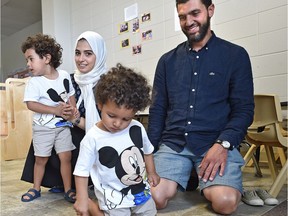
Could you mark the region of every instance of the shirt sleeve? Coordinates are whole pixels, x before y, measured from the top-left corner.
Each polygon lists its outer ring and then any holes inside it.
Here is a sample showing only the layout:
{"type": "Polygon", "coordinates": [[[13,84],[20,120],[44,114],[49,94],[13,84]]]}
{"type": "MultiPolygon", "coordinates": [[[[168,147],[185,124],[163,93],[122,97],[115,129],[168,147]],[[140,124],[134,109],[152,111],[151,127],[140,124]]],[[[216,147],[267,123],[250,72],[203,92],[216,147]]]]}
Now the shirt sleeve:
{"type": "Polygon", "coordinates": [[[154,147],[150,141],[147,135],[147,133],[143,125],[141,123],[141,127],[143,142],[143,148],[144,154],[149,154],[153,153],[154,149],[154,147]]]}
{"type": "Polygon", "coordinates": [[[89,130],[88,132],[81,142],[80,145],[80,149],[78,157],[75,168],[73,174],[73,175],[85,177],[89,177],[90,173],[90,169],[91,170],[96,157],[96,153],[94,149],[95,149],[96,141],[91,135],[91,132],[89,135],[89,130]]]}
{"type": "Polygon", "coordinates": [[[247,128],[249,127],[253,120],[254,108],[254,94],[253,83],[252,70],[250,60],[248,54],[244,48],[240,48],[236,54],[234,60],[234,71],[231,77],[229,90],[230,92],[229,99],[231,110],[229,120],[224,129],[220,134],[218,138],[222,140],[226,140],[230,142],[234,148],[238,146],[242,141],[247,132],[247,128]]]}
{"type": "Polygon", "coordinates": [[[148,136],[156,151],[158,148],[159,143],[161,140],[161,135],[164,128],[166,116],[167,104],[168,103],[166,87],[165,80],[165,71],[164,56],[162,56],[159,61],[157,65],[154,79],[152,95],[152,103],[149,109],[149,120],[148,127],[147,132],[148,130],[148,136]]]}
{"type": "Polygon", "coordinates": [[[23,102],[34,101],[34,102],[38,102],[40,97],[39,87],[37,86],[37,82],[33,82],[36,80],[32,77],[28,82],[25,88],[24,97],[23,102]]]}

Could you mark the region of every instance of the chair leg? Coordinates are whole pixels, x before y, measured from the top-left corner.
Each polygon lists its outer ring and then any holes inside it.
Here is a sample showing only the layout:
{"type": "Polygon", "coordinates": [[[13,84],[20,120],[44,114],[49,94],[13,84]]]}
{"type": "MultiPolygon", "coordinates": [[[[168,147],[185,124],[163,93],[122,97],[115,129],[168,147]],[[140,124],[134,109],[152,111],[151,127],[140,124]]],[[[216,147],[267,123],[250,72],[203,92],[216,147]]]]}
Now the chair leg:
{"type": "Polygon", "coordinates": [[[275,158],[273,150],[273,147],[265,145],[265,150],[267,155],[269,170],[270,168],[272,179],[274,180],[276,179],[278,172],[276,166],[275,158]]]}
{"type": "Polygon", "coordinates": [[[251,159],[257,147],[256,145],[252,144],[245,155],[243,159],[244,159],[245,163],[244,167],[245,166],[246,166],[251,159]]]}
{"type": "Polygon", "coordinates": [[[255,176],[258,177],[262,177],[262,173],[260,168],[259,163],[255,157],[253,153],[252,156],[252,158],[255,170],[255,176]]]}
{"type": "Polygon", "coordinates": [[[280,160],[282,166],[284,166],[285,163],[287,159],[286,156],[285,152],[283,148],[280,147],[278,148],[277,149],[280,160]]]}
{"type": "Polygon", "coordinates": [[[285,164],[282,168],[279,174],[276,179],[273,183],[269,191],[269,192],[272,196],[277,197],[280,191],[285,183],[287,184],[287,173],[288,165],[287,160],[285,164]]]}
{"type": "Polygon", "coordinates": [[[253,144],[251,145],[247,143],[244,144],[246,144],[250,147],[249,148],[247,152],[244,157],[245,164],[242,168],[242,171],[244,167],[248,165],[249,161],[252,159],[254,165],[255,171],[255,176],[258,177],[262,177],[262,173],[260,168],[259,165],[259,164],[254,155],[254,152],[260,147],[257,147],[257,146],[253,144]]]}

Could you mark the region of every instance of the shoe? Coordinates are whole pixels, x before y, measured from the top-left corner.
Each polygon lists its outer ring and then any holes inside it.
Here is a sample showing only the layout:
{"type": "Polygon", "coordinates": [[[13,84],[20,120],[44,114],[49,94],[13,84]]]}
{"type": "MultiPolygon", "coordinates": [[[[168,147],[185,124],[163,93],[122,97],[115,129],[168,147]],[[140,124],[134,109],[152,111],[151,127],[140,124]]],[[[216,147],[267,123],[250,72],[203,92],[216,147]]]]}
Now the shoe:
{"type": "Polygon", "coordinates": [[[64,199],[69,202],[71,203],[75,203],[76,201],[76,193],[74,189],[71,189],[67,191],[64,195],[64,199]]]}
{"type": "Polygon", "coordinates": [[[253,206],[263,206],[264,204],[263,200],[257,195],[255,191],[244,191],[243,195],[242,196],[242,201],[247,204],[253,206]]]}
{"type": "Polygon", "coordinates": [[[64,191],[64,187],[62,186],[55,186],[50,189],[48,191],[52,193],[63,193],[64,191]]]}
{"type": "Polygon", "coordinates": [[[256,189],[255,191],[258,196],[263,200],[265,205],[276,205],[280,202],[278,200],[271,195],[265,190],[261,189],[256,189]]]}
{"type": "Polygon", "coordinates": [[[36,189],[32,188],[28,190],[28,193],[27,191],[26,193],[22,195],[21,200],[23,202],[28,202],[32,201],[37,198],[40,197],[41,197],[41,190],[37,191],[36,189]],[[30,198],[28,199],[24,199],[24,196],[28,196],[30,198]],[[30,193],[29,192],[30,192],[34,193],[34,195],[30,193]]]}

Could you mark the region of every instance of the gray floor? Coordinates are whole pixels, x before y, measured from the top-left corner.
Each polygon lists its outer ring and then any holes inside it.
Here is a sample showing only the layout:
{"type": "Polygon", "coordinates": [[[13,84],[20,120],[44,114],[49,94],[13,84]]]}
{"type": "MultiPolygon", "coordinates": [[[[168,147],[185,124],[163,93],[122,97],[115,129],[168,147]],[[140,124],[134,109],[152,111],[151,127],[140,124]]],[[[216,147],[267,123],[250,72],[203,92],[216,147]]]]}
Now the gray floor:
{"type": "MultiPolygon", "coordinates": [[[[15,160],[11,161],[1,161],[1,209],[0,216],[20,216],[25,215],[42,216],[46,215],[55,216],[76,215],[71,204],[67,202],[63,199],[63,194],[53,194],[49,192],[47,188],[42,188],[41,198],[39,198],[29,203],[23,203],[20,199],[21,195],[27,191],[32,186],[30,184],[19,180],[23,168],[24,160],[15,160]]],[[[199,191],[194,191],[192,192],[184,192],[186,193],[179,192],[175,198],[170,202],[167,208],[158,212],[158,216],[191,216],[204,215],[202,216],[218,215],[211,211],[209,204],[199,193],[199,191]]],[[[254,176],[254,169],[251,167],[246,167],[243,172],[243,182],[245,189],[251,189],[258,188],[269,189],[272,182],[268,168],[261,168],[263,175],[262,179],[254,176]]],[[[268,206],[256,207],[249,206],[241,202],[236,213],[232,215],[244,216],[248,215],[259,216],[264,214],[273,208],[268,206]]],[[[278,196],[279,202],[287,202],[287,185],[285,185],[278,196]]],[[[272,215],[281,216],[278,213],[272,215]]]]}

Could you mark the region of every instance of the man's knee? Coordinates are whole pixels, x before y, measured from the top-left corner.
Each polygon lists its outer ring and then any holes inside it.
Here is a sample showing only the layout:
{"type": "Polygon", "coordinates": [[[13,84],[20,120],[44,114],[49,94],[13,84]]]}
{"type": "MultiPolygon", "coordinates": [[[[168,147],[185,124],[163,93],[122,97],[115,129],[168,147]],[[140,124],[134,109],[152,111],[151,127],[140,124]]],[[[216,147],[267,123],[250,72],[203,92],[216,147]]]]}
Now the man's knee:
{"type": "Polygon", "coordinates": [[[237,190],[231,187],[223,186],[213,186],[211,187],[203,190],[204,194],[205,197],[211,202],[213,210],[218,213],[223,214],[225,215],[230,214],[236,211],[239,203],[241,199],[241,193],[237,190]]]}
{"type": "Polygon", "coordinates": [[[168,201],[172,199],[176,194],[177,190],[177,183],[169,180],[163,179],[161,179],[159,184],[155,187],[152,187],[151,190],[152,197],[156,205],[157,210],[158,209],[162,209],[166,207],[168,203],[168,201]]]}
{"type": "Polygon", "coordinates": [[[157,209],[162,209],[166,207],[168,202],[168,201],[169,200],[164,197],[157,194],[152,194],[152,197],[155,203],[157,209]]]}
{"type": "Polygon", "coordinates": [[[152,193],[152,197],[156,205],[156,208],[159,209],[163,209],[167,206],[169,199],[168,197],[164,197],[162,193],[162,196],[161,194],[157,192],[153,192],[155,193],[152,193]]]}
{"type": "Polygon", "coordinates": [[[211,200],[213,210],[218,213],[222,214],[227,215],[231,214],[236,211],[239,203],[239,198],[238,200],[237,196],[229,195],[221,195],[223,196],[218,196],[218,198],[215,198],[211,200]]]}

